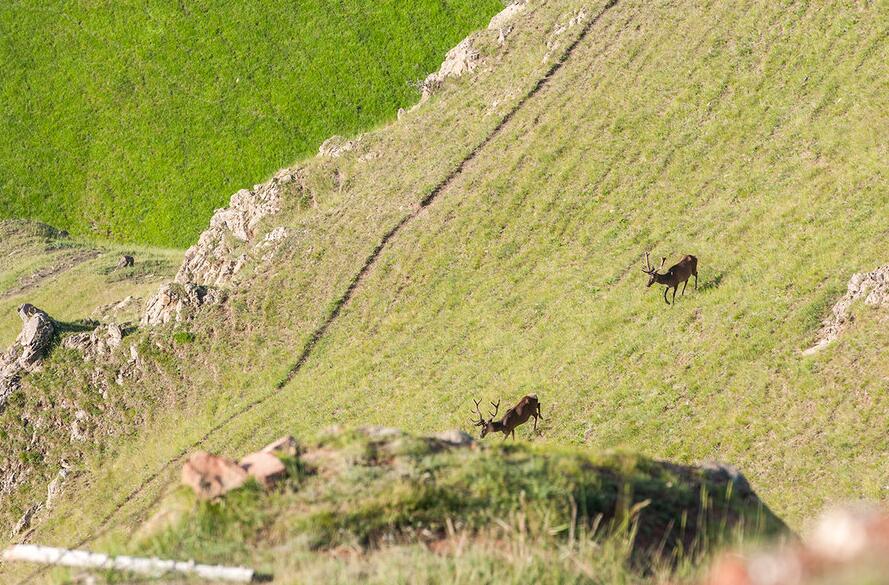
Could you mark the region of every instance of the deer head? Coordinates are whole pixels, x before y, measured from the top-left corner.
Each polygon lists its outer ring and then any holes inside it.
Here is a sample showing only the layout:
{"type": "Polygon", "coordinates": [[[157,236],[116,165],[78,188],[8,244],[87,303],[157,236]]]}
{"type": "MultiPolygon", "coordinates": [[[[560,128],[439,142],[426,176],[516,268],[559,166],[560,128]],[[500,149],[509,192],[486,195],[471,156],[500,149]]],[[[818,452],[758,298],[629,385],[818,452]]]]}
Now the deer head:
{"type": "Polygon", "coordinates": [[[649,280],[646,286],[649,287],[653,285],[657,281],[658,271],[662,269],[666,261],[666,257],[663,257],[660,266],[656,269],[652,267],[650,263],[649,252],[645,252],[645,256],[646,266],[641,270],[645,273],[649,275],[649,280]]]}
{"type": "Polygon", "coordinates": [[[497,403],[491,402],[491,404],[494,408],[494,412],[489,412],[490,418],[486,421],[480,411],[480,400],[473,400],[475,403],[475,409],[474,413],[478,415],[478,420],[473,420],[473,425],[481,428],[480,438],[484,438],[489,433],[497,430],[494,420],[499,409],[500,401],[499,399],[497,403]]]}

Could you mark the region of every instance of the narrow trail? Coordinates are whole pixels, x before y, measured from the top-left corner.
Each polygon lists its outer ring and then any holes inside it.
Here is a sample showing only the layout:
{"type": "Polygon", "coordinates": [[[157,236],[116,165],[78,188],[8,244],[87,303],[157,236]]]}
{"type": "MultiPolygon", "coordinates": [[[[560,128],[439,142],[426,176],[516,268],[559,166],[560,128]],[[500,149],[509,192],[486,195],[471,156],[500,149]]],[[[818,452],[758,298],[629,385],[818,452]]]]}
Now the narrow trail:
{"type": "MultiPolygon", "coordinates": [[[[210,428],[201,438],[179,451],[175,456],[149,475],[123,500],[101,519],[95,531],[76,542],[71,548],[80,548],[107,533],[112,527],[111,520],[128,504],[143,493],[148,486],[172,468],[182,462],[187,454],[200,447],[213,435],[231,422],[246,414],[276,395],[283,388],[293,380],[307,361],[316,346],[352,299],[362,282],[374,267],[389,243],[403,228],[415,219],[438,198],[479,154],[500,134],[518,112],[546,86],[570,58],[579,44],[585,40],[593,28],[610,9],[617,5],[618,0],[609,0],[599,12],[585,23],[576,37],[562,52],[560,56],[534,85],[503,117],[484,139],[475,146],[446,177],[439,182],[421,201],[419,206],[386,232],[366,259],[324,321],[313,331],[296,360],[287,372],[274,386],[272,390],[243,406],[210,428]]],[[[49,567],[42,567],[19,581],[17,585],[24,585],[47,571],[49,567]]]]}

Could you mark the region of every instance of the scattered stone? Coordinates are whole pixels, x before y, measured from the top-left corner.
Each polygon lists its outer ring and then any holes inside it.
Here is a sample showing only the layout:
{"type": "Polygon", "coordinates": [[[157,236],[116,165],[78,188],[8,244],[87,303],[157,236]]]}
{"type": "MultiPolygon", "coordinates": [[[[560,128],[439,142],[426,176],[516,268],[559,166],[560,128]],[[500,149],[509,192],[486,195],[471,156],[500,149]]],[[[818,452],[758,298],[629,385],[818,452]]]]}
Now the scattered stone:
{"type": "Polygon", "coordinates": [[[134,264],[134,257],[129,255],[122,255],[116,265],[116,269],[120,269],[128,267],[132,267],[134,264]]]}
{"type": "Polygon", "coordinates": [[[217,498],[232,490],[242,486],[248,477],[248,473],[234,461],[226,458],[213,455],[203,451],[199,451],[191,455],[183,467],[181,477],[184,484],[192,488],[198,497],[207,500],[217,498]]]}
{"type": "Polygon", "coordinates": [[[0,358],[0,412],[3,408],[10,394],[19,388],[21,375],[35,368],[50,346],[55,329],[53,321],[47,313],[30,304],[25,303],[18,308],[18,313],[23,322],[22,330],[13,344],[0,358]]]}
{"type": "Polygon", "coordinates": [[[225,298],[224,292],[213,287],[191,284],[180,284],[173,283],[163,285],[157,294],[149,301],[141,322],[142,325],[155,325],[188,320],[203,306],[222,303],[225,298]]]}
{"type": "Polygon", "coordinates": [[[822,327],[817,335],[815,345],[804,351],[802,355],[813,355],[831,343],[853,322],[854,318],[850,313],[851,307],[855,301],[863,298],[865,305],[876,307],[889,307],[889,265],[884,265],[871,272],[854,274],[849,281],[846,294],[832,307],[831,315],[822,323],[822,327]]]}
{"type": "Polygon", "coordinates": [[[265,487],[269,487],[287,476],[287,471],[283,463],[277,456],[270,452],[260,451],[261,452],[252,453],[242,458],[239,464],[247,473],[265,487]]]}
{"type": "Polygon", "coordinates": [[[67,464],[64,461],[61,468],[56,476],[49,484],[47,488],[47,497],[44,505],[48,509],[50,509],[61,492],[65,480],[70,472],[67,464]]]}
{"type": "Polygon", "coordinates": [[[25,511],[23,515],[15,525],[12,530],[12,536],[14,537],[22,533],[30,527],[33,516],[40,510],[41,506],[40,504],[34,504],[25,511]]]}

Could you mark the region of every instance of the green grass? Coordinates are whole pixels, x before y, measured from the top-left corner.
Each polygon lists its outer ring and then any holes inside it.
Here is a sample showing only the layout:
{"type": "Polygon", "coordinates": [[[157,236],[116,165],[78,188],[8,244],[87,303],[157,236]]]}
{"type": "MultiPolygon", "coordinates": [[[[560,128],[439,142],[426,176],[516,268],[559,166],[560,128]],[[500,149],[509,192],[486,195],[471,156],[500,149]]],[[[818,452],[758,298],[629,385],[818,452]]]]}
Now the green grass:
{"type": "Polygon", "coordinates": [[[394,118],[396,111],[417,101],[415,83],[437,68],[447,50],[503,7],[500,0],[418,0],[413,2],[309,1],[238,2],[207,0],[185,4],[164,1],[107,3],[13,0],[0,8],[0,217],[36,218],[75,233],[168,247],[185,247],[194,241],[214,209],[223,206],[232,192],[261,181],[284,165],[315,150],[322,141],[334,133],[351,134],[394,118]]]}
{"type": "MultiPolygon", "coordinates": [[[[76,458],[79,471],[53,513],[41,519],[34,541],[65,545],[96,534],[103,518],[111,518],[93,548],[127,539],[176,485],[181,454],[199,446],[236,457],[288,431],[307,437],[328,425],[382,424],[421,433],[469,425],[471,398],[502,399],[504,406],[532,390],[541,398],[544,420],[540,436],[519,428],[519,440],[552,449],[583,444],[597,451],[618,447],[651,458],[687,463],[716,458],[738,465],[771,510],[799,528],[827,502],[861,498],[885,500],[889,437],[885,310],[856,306],[856,322],[833,346],[811,358],[799,355],[851,275],[889,262],[885,217],[889,216],[885,152],[889,122],[885,100],[888,5],[727,4],[620,2],[605,14],[560,70],[461,171],[433,203],[394,236],[289,385],[275,389],[387,231],[403,219],[481,142],[575,36],[578,26],[558,32],[581,7],[592,16],[604,3],[535,2],[500,48],[495,30],[480,36],[483,65],[396,123],[367,134],[355,151],[338,159],[311,159],[298,164],[314,204],[294,201],[261,229],[285,224],[292,233],[272,259],[253,263],[224,306],[207,309],[187,327],[192,343],[175,344],[172,329],[137,333],[157,371],[121,389],[121,396],[145,397],[137,424],[118,423],[76,458]],[[699,257],[700,285],[668,308],[639,270],[644,250],[673,259],[690,252],[699,257]]],[[[21,409],[0,419],[4,428],[39,410],[35,395],[61,391],[28,378],[21,409]]],[[[57,460],[49,458],[46,472],[4,505],[4,518],[11,519],[40,493],[57,460]]],[[[12,454],[28,449],[31,433],[23,431],[3,446],[12,454]]],[[[387,553],[395,566],[420,553],[413,550],[387,553]]],[[[53,356],[46,370],[75,367],[53,356]]],[[[444,571],[459,571],[450,561],[428,561],[444,571]]]]}

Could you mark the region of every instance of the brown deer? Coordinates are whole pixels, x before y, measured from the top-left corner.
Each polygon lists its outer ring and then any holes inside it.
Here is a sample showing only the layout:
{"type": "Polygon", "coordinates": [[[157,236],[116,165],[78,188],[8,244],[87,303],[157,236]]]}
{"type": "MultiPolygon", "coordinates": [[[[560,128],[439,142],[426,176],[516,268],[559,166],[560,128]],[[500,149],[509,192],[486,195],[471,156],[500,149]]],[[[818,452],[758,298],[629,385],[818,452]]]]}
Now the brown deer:
{"type": "Polygon", "coordinates": [[[473,420],[473,425],[481,427],[481,439],[491,432],[503,432],[504,440],[511,434],[515,441],[515,427],[527,422],[529,418],[534,417],[534,431],[537,432],[537,420],[542,418],[539,401],[536,394],[524,396],[517,405],[507,411],[499,421],[494,421],[501,401],[491,403],[495,410],[489,413],[490,419],[486,421],[479,410],[480,400],[475,400],[475,413],[478,414],[479,420],[473,420]]]}
{"type": "Polygon", "coordinates": [[[667,286],[664,290],[664,300],[668,305],[672,304],[667,299],[667,293],[671,287],[673,290],[672,300],[674,304],[676,294],[679,284],[683,284],[683,289],[681,294],[683,295],[689,278],[693,275],[695,279],[695,289],[697,289],[698,274],[697,271],[697,257],[690,255],[686,255],[676,264],[670,267],[666,273],[661,274],[657,272],[665,265],[666,257],[662,258],[661,264],[656,270],[651,266],[648,252],[645,253],[646,267],[641,270],[650,276],[647,286],[648,287],[655,283],[661,284],[667,286]]]}

